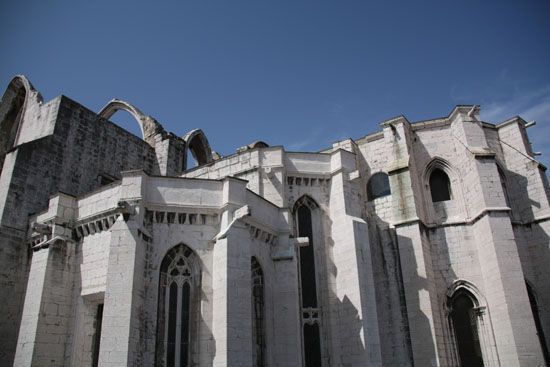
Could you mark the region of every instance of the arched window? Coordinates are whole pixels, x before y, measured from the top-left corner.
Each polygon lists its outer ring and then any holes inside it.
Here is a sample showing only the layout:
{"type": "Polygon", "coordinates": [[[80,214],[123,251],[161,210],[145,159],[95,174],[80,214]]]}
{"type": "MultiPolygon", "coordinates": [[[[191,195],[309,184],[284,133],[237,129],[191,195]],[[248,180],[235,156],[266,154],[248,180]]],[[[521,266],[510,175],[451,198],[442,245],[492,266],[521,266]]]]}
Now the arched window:
{"type": "Polygon", "coordinates": [[[526,283],[527,290],[531,308],[533,315],[536,328],[539,340],[545,361],[548,366],[550,363],[550,354],[547,345],[542,325],[540,318],[539,309],[534,293],[530,285],[526,283]]]}
{"type": "Polygon", "coordinates": [[[483,361],[479,338],[477,320],[471,294],[465,290],[459,290],[453,296],[450,301],[451,311],[450,315],[455,335],[459,356],[461,366],[476,367],[483,367],[483,361]]]}
{"type": "Polygon", "coordinates": [[[296,202],[294,209],[298,237],[306,237],[310,240],[308,244],[299,248],[299,260],[302,312],[301,316],[303,328],[303,342],[305,367],[314,367],[321,366],[321,344],[320,331],[321,309],[319,308],[317,296],[316,273],[313,234],[314,233],[313,224],[312,211],[318,211],[318,206],[311,198],[304,196],[296,202]]]}
{"type": "Polygon", "coordinates": [[[430,173],[429,184],[433,203],[434,202],[449,201],[451,198],[450,182],[447,175],[442,169],[436,168],[430,173]]]}
{"type": "Polygon", "coordinates": [[[252,310],[253,314],[252,317],[253,339],[253,367],[261,367],[265,366],[265,319],[264,315],[265,311],[264,306],[264,278],[260,263],[253,256],[251,261],[252,281],[252,310]]]}
{"type": "Polygon", "coordinates": [[[192,322],[193,316],[197,310],[197,300],[199,296],[198,288],[200,273],[195,255],[190,248],[182,244],[171,249],[161,263],[159,288],[156,365],[170,367],[176,366],[181,367],[190,366],[191,346],[191,341],[195,333],[192,322]]]}
{"type": "Polygon", "coordinates": [[[368,200],[374,200],[374,199],[389,195],[391,194],[390,186],[389,182],[389,178],[387,174],[383,172],[378,172],[372,176],[369,180],[367,184],[367,194],[368,200]]]}

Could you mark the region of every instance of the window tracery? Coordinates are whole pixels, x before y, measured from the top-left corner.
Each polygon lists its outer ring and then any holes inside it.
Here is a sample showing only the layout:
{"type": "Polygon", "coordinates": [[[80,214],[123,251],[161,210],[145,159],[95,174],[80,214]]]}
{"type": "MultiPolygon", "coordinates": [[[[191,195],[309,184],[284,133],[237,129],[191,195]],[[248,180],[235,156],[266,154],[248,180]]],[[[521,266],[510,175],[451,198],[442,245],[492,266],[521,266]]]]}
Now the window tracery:
{"type": "Polygon", "coordinates": [[[265,324],[264,287],[264,276],[261,266],[256,258],[252,257],[251,263],[252,279],[252,307],[253,349],[253,367],[261,367],[265,366],[265,324]]]}
{"type": "Polygon", "coordinates": [[[301,295],[303,345],[304,363],[305,367],[317,367],[322,365],[321,340],[320,333],[321,317],[321,309],[318,303],[318,295],[316,275],[316,266],[313,237],[313,212],[318,210],[318,206],[309,196],[304,196],[295,203],[294,210],[298,237],[308,237],[308,244],[299,248],[299,264],[301,295]]]}
{"type": "Polygon", "coordinates": [[[185,367],[190,366],[191,344],[192,335],[191,330],[192,317],[194,308],[193,301],[197,292],[198,279],[199,275],[194,254],[186,245],[178,245],[169,251],[162,262],[161,267],[159,290],[158,324],[157,343],[157,366],[165,366],[170,367],[174,366],[185,367]]]}

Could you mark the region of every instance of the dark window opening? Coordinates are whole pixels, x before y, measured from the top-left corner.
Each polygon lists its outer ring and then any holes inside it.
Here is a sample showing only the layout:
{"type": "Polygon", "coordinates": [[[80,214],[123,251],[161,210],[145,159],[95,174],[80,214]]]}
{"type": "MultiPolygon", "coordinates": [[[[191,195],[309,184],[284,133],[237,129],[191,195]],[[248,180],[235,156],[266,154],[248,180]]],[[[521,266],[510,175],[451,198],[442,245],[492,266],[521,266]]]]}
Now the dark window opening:
{"type": "Polygon", "coordinates": [[[545,361],[546,365],[550,365],[550,356],[545,337],[542,325],[540,318],[539,309],[533,292],[529,284],[526,284],[531,308],[533,315],[537,333],[545,361]]]}
{"type": "Polygon", "coordinates": [[[297,209],[298,219],[298,233],[299,237],[309,237],[309,245],[300,247],[300,271],[301,281],[302,303],[303,308],[311,307],[313,308],[317,307],[316,280],[314,250],[312,238],[312,223],[311,210],[306,205],[302,205],[297,209]]]}
{"type": "Polygon", "coordinates": [[[318,324],[305,324],[303,329],[304,337],[304,349],[305,367],[321,367],[321,354],[320,335],[319,328],[318,324]]]}
{"type": "Polygon", "coordinates": [[[449,179],[447,175],[443,170],[439,169],[435,169],[431,174],[429,180],[430,189],[433,202],[447,201],[451,199],[450,183],[449,179]]]}
{"type": "Polygon", "coordinates": [[[392,194],[391,193],[390,185],[389,178],[387,174],[383,172],[380,172],[373,175],[369,180],[367,184],[367,194],[368,200],[372,200],[392,194]]]}
{"type": "Polygon", "coordinates": [[[181,331],[180,354],[180,367],[184,367],[188,366],[189,336],[189,324],[190,292],[190,288],[189,283],[185,282],[182,287],[181,314],[181,331]]]}
{"type": "Polygon", "coordinates": [[[461,366],[476,367],[482,367],[483,363],[477,327],[476,317],[472,300],[465,293],[460,293],[452,298],[452,309],[451,316],[455,334],[461,366]]]}
{"type": "Polygon", "coordinates": [[[265,366],[265,338],[264,315],[264,283],[263,272],[260,265],[256,259],[252,258],[251,264],[252,276],[252,309],[253,315],[252,319],[253,335],[253,367],[261,367],[265,366]]]}
{"type": "Polygon", "coordinates": [[[167,366],[174,366],[175,361],[176,331],[177,309],[177,297],[178,289],[177,285],[174,281],[170,286],[169,297],[168,325],[168,332],[167,355],[167,366]]]}
{"type": "Polygon", "coordinates": [[[103,309],[104,304],[98,304],[97,308],[95,320],[95,330],[92,345],[92,366],[96,367],[98,366],[100,346],[101,332],[102,325],[103,309]]]}

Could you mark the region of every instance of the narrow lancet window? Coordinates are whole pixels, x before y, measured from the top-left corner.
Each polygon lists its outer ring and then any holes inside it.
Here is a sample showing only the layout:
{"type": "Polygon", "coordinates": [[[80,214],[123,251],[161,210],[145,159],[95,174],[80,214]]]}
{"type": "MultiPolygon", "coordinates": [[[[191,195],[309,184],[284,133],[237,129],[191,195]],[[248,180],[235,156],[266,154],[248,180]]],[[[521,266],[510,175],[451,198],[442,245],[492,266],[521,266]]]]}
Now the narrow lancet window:
{"type": "Polygon", "coordinates": [[[252,314],[253,342],[253,367],[261,367],[265,366],[265,334],[264,299],[264,278],[262,269],[258,261],[253,257],[251,261],[252,281],[252,314]]]}
{"type": "Polygon", "coordinates": [[[312,210],[319,211],[318,207],[316,203],[308,197],[304,197],[297,202],[294,212],[296,216],[297,232],[298,237],[307,237],[309,240],[308,244],[300,247],[299,252],[300,280],[301,292],[303,336],[303,347],[304,363],[305,367],[320,367],[322,358],[320,330],[321,310],[318,303],[314,244],[313,235],[314,231],[313,226],[313,215],[312,210]]]}
{"type": "Polygon", "coordinates": [[[302,303],[303,307],[317,307],[316,283],[315,264],[314,252],[312,235],[313,233],[312,228],[311,211],[307,206],[303,205],[298,208],[298,227],[299,237],[309,237],[309,245],[300,247],[300,265],[301,273],[302,295],[302,303]]]}

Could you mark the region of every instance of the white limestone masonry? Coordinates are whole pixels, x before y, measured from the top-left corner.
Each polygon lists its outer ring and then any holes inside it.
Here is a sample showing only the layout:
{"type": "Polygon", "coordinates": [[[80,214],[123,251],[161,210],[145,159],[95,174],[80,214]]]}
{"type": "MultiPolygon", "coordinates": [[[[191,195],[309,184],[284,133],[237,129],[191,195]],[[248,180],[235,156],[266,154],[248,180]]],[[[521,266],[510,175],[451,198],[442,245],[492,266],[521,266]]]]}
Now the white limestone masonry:
{"type": "Polygon", "coordinates": [[[14,77],[0,101],[0,366],[220,366],[319,367],[378,366],[539,366],[550,364],[550,191],[545,167],[534,158],[525,121],[518,116],[496,125],[479,119],[479,106],[456,106],[447,117],[411,123],[403,115],[380,123],[381,130],[358,139],[346,139],[321,152],[292,152],[257,141],[224,158],[212,150],[205,134],[196,128],[180,137],[165,130],[159,122],[125,101],[111,100],[98,114],[62,95],[46,103],[24,75],[14,77]],[[108,120],[120,109],[129,112],[140,126],[143,137],[133,136],[108,120]],[[251,264],[259,264],[261,272],[253,276],[251,264]],[[316,305],[306,304],[313,294],[316,305]]]}

